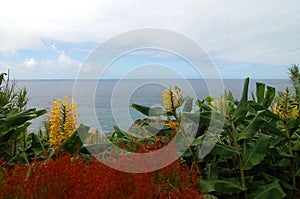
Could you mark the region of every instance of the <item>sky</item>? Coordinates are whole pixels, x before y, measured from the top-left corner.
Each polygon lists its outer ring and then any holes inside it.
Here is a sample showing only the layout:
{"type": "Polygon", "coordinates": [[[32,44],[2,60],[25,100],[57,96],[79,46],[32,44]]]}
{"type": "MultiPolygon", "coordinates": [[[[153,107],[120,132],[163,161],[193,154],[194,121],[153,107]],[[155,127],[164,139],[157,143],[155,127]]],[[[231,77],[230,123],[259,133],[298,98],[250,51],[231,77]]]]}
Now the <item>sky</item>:
{"type": "MultiPolygon", "coordinates": [[[[9,70],[12,77],[18,79],[75,79],[93,51],[111,38],[129,31],[146,28],[170,30],[189,38],[203,48],[220,73],[220,77],[225,79],[232,78],[242,79],[248,76],[255,79],[283,79],[288,78],[287,68],[293,64],[300,64],[300,0],[266,0],[262,1],[256,0],[189,0],[185,1],[173,0],[153,0],[149,1],[133,0],[103,0],[69,1],[53,0],[39,1],[31,0],[21,1],[11,0],[9,1],[1,1],[0,14],[0,73],[9,70]]],[[[169,52],[155,49],[142,49],[138,52],[132,52],[111,63],[102,78],[122,78],[129,71],[141,65],[150,64],[166,65],[175,70],[187,78],[202,78],[187,61],[169,52]]],[[[157,77],[159,66],[147,73],[147,77],[157,77]]],[[[138,70],[134,77],[145,77],[138,70]]],[[[129,41],[124,41],[115,49],[120,49],[122,45],[126,45],[129,41]]]]}

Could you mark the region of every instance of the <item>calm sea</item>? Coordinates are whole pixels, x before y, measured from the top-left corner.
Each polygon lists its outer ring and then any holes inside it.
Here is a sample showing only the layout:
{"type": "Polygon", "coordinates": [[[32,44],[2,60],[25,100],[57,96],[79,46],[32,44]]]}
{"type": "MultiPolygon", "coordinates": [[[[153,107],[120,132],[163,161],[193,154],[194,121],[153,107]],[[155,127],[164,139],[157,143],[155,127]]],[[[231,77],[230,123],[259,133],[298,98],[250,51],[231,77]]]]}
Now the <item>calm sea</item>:
{"type": "MultiPolygon", "coordinates": [[[[162,100],[161,96],[164,89],[170,85],[174,86],[176,85],[180,87],[184,95],[197,96],[198,99],[202,99],[209,95],[208,89],[204,80],[188,80],[188,83],[192,86],[192,90],[188,87],[183,80],[165,80],[161,81],[153,80],[146,84],[141,80],[121,80],[122,90],[114,90],[118,82],[117,80],[101,80],[101,82],[90,80],[83,80],[79,83],[85,87],[87,92],[94,92],[94,99],[87,98],[84,92],[75,100],[78,107],[79,122],[90,126],[96,128],[100,125],[102,130],[106,132],[111,132],[117,121],[133,121],[140,118],[146,117],[132,109],[130,105],[134,103],[150,106],[157,106],[162,104],[162,100]],[[89,114],[84,111],[91,107],[95,110],[95,114],[89,114]],[[96,91],[90,91],[90,89],[94,84],[98,85],[96,91]],[[133,90],[129,91],[125,88],[136,88],[133,90]],[[113,115],[112,108],[118,113],[113,115]],[[96,114],[96,119],[99,123],[93,122],[96,114]],[[112,104],[112,96],[115,98],[112,104]]],[[[28,108],[34,107],[38,109],[45,109],[50,110],[53,100],[67,96],[72,97],[74,82],[74,80],[19,80],[17,83],[18,87],[26,87],[29,91],[30,100],[28,106],[28,108]]],[[[287,86],[291,86],[288,79],[279,79],[277,80],[270,79],[266,80],[250,80],[250,92],[255,92],[255,82],[262,82],[268,85],[276,88],[276,91],[281,91],[287,86]]],[[[232,92],[235,98],[240,98],[243,87],[243,80],[231,80],[227,79],[223,81],[226,89],[232,92]]],[[[33,131],[43,128],[42,121],[47,120],[48,114],[33,121],[30,130],[33,131]]]]}

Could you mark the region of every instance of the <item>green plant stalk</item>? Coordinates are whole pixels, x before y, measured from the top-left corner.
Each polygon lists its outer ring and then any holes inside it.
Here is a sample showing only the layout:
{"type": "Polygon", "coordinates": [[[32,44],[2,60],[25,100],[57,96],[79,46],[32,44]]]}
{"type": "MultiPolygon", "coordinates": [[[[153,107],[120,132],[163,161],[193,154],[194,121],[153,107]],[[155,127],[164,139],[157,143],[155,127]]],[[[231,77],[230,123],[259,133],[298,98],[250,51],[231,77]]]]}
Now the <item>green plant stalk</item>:
{"type": "Polygon", "coordinates": [[[197,171],[201,178],[202,178],[203,175],[202,174],[201,169],[198,163],[198,159],[196,155],[189,145],[187,140],[186,139],[187,135],[183,129],[182,128],[182,132],[186,146],[188,146],[188,149],[190,153],[191,153],[194,160],[196,164],[196,167],[197,171]]]}
{"type": "MultiPolygon", "coordinates": [[[[203,175],[202,174],[201,169],[198,163],[198,159],[196,155],[189,145],[187,140],[186,139],[187,135],[182,127],[182,132],[185,144],[186,144],[187,147],[188,145],[188,151],[191,153],[194,160],[196,164],[196,167],[197,171],[201,178],[202,178],[203,175]]],[[[176,112],[176,109],[174,105],[174,101],[173,96],[170,88],[170,96],[172,108],[172,111],[171,112],[175,118],[175,119],[178,123],[180,128],[180,125],[181,121],[176,112]]]]}
{"type": "MultiPolygon", "coordinates": [[[[233,140],[235,149],[238,155],[238,159],[240,174],[242,187],[245,188],[246,188],[245,176],[245,172],[243,168],[242,158],[241,157],[239,147],[236,136],[236,130],[232,120],[230,116],[231,115],[228,115],[228,119],[231,126],[230,130],[231,136],[233,140]]],[[[247,199],[247,194],[245,190],[244,193],[244,198],[247,199]]]]}
{"type": "Polygon", "coordinates": [[[292,144],[290,136],[290,134],[287,123],[285,120],[284,123],[286,135],[288,139],[289,152],[292,157],[291,164],[292,179],[293,189],[296,190],[296,177],[295,164],[294,160],[293,156],[294,157],[292,144]]]}
{"type": "Polygon", "coordinates": [[[287,124],[288,117],[286,116],[288,113],[289,95],[289,91],[287,87],[286,89],[286,93],[284,93],[284,110],[283,110],[285,114],[283,119],[283,123],[285,128],[285,132],[288,139],[289,153],[292,157],[291,164],[292,180],[293,188],[295,191],[296,187],[296,174],[294,161],[293,156],[293,149],[290,136],[290,132],[288,126],[288,122],[287,124]]]}
{"type": "MultiPolygon", "coordinates": [[[[230,131],[231,137],[233,141],[235,149],[238,155],[239,168],[240,172],[241,181],[242,187],[246,188],[245,177],[245,173],[243,168],[242,159],[240,153],[239,147],[236,136],[236,130],[233,122],[229,111],[227,109],[227,94],[225,89],[224,94],[224,106],[228,121],[231,126],[230,131]]],[[[247,198],[247,194],[245,190],[244,193],[244,198],[247,198]]]]}

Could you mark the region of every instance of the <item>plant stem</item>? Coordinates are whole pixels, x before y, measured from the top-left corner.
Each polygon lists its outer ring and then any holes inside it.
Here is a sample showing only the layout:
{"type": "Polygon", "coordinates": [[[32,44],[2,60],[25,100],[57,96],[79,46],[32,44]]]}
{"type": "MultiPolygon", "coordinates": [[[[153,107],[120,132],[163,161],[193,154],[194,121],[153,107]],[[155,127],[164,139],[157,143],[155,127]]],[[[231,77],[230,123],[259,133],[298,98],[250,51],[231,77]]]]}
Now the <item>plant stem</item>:
{"type": "Polygon", "coordinates": [[[284,121],[285,130],[287,138],[288,138],[289,152],[292,157],[291,164],[292,179],[293,189],[296,190],[296,176],[295,165],[293,157],[294,158],[292,143],[291,141],[289,129],[286,121],[284,121]]]}
{"type": "MultiPolygon", "coordinates": [[[[246,188],[245,177],[245,172],[243,168],[243,165],[241,156],[239,148],[239,145],[237,141],[236,134],[236,130],[233,122],[230,116],[231,115],[228,115],[228,119],[231,126],[230,130],[231,136],[233,140],[235,149],[237,153],[240,173],[242,187],[245,188],[246,188]]],[[[247,194],[245,190],[244,193],[244,198],[247,199],[247,194]]]]}

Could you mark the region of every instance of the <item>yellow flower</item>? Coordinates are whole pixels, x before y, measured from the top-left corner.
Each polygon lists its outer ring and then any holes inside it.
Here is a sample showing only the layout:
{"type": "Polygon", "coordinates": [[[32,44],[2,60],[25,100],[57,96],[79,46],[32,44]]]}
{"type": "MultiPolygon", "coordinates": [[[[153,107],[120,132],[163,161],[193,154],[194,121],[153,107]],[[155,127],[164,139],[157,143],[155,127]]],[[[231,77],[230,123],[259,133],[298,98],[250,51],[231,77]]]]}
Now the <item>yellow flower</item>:
{"type": "Polygon", "coordinates": [[[173,121],[169,121],[166,125],[166,126],[170,126],[175,132],[177,132],[179,128],[178,122],[173,121]]]}
{"type": "Polygon", "coordinates": [[[299,112],[298,106],[295,106],[293,109],[291,114],[291,118],[295,119],[298,118],[299,112]]]}
{"type": "Polygon", "coordinates": [[[277,115],[283,119],[284,120],[293,119],[297,119],[299,115],[299,110],[298,105],[290,106],[292,105],[288,106],[285,106],[279,105],[276,103],[275,102],[274,107],[273,113],[277,115]]]}
{"type": "Polygon", "coordinates": [[[163,104],[165,108],[166,109],[172,111],[170,112],[175,112],[176,110],[180,105],[180,100],[182,97],[182,95],[179,89],[177,88],[173,89],[172,88],[164,90],[164,91],[162,95],[163,99],[163,104]]]}
{"type": "Polygon", "coordinates": [[[63,102],[59,99],[55,100],[53,103],[49,119],[50,124],[49,131],[49,142],[52,147],[58,147],[69,137],[70,137],[77,126],[77,122],[76,107],[74,100],[72,100],[69,104],[68,102],[69,98],[65,95],[63,102]]]}

